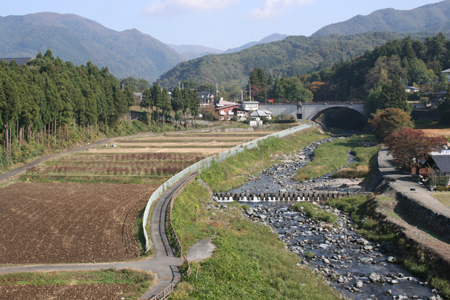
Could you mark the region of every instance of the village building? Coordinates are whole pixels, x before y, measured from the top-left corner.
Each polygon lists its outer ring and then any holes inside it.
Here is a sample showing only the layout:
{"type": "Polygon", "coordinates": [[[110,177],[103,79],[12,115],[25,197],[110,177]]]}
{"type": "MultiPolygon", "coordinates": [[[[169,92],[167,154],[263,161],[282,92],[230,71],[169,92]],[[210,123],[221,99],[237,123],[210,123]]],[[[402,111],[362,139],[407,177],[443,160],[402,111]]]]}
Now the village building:
{"type": "Polygon", "coordinates": [[[243,101],[242,104],[242,109],[246,111],[255,111],[259,109],[259,104],[261,104],[257,101],[243,101]]]}
{"type": "Polygon", "coordinates": [[[200,105],[213,105],[214,103],[215,97],[213,93],[206,91],[200,91],[196,93],[198,94],[200,101],[200,105]]]}
{"type": "Polygon", "coordinates": [[[227,121],[232,120],[235,115],[235,111],[239,110],[241,106],[237,103],[233,102],[225,101],[223,99],[219,99],[221,100],[216,104],[215,110],[219,116],[220,121],[227,121]]]}

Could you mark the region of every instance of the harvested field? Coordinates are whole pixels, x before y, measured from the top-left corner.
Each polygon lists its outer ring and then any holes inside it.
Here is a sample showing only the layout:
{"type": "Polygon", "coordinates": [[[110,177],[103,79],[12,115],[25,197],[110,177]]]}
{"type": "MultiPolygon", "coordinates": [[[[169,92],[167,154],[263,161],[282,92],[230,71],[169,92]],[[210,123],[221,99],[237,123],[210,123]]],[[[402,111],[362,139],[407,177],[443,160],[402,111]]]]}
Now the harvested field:
{"type": "Polygon", "coordinates": [[[424,131],[426,135],[431,136],[436,136],[440,135],[448,137],[450,137],[450,129],[422,129],[422,131],[424,131]]]}
{"type": "Polygon", "coordinates": [[[198,153],[207,156],[213,155],[226,150],[230,147],[224,148],[219,147],[213,148],[185,148],[181,147],[177,148],[151,148],[112,148],[92,149],[92,153],[105,154],[112,154],[133,153],[137,154],[146,153],[190,153],[194,154],[198,153]]]}
{"type": "Polygon", "coordinates": [[[22,181],[45,182],[74,182],[83,183],[87,182],[98,183],[126,183],[149,184],[161,184],[171,176],[177,173],[205,157],[198,154],[180,153],[176,154],[172,153],[155,153],[127,154],[123,153],[117,154],[97,154],[93,152],[86,152],[63,157],[49,161],[44,164],[29,169],[22,177],[22,181]]]}
{"type": "Polygon", "coordinates": [[[59,299],[70,300],[88,299],[96,300],[105,299],[103,300],[119,299],[132,288],[135,287],[131,285],[117,284],[91,284],[87,285],[34,285],[4,286],[0,286],[0,300],[22,300],[26,299],[41,300],[55,300],[59,299]]]}
{"type": "Polygon", "coordinates": [[[157,185],[148,185],[45,183],[17,183],[0,189],[0,224],[0,262],[5,264],[50,263],[103,262],[127,260],[138,257],[141,252],[141,247],[135,236],[136,225],[139,214],[157,185]]]}
{"type": "Polygon", "coordinates": [[[43,272],[7,274],[0,275],[0,300],[29,299],[98,299],[136,299],[142,295],[153,283],[155,278],[153,274],[144,272],[138,272],[130,270],[120,270],[108,269],[99,271],[57,272],[43,272]]]}
{"type": "Polygon", "coordinates": [[[143,147],[155,147],[162,148],[160,147],[169,148],[184,148],[188,147],[203,148],[227,147],[236,146],[237,142],[233,142],[209,140],[210,141],[205,141],[201,142],[195,141],[171,142],[141,142],[115,143],[120,148],[124,148],[122,147],[128,148],[128,147],[132,148],[143,147]]]}

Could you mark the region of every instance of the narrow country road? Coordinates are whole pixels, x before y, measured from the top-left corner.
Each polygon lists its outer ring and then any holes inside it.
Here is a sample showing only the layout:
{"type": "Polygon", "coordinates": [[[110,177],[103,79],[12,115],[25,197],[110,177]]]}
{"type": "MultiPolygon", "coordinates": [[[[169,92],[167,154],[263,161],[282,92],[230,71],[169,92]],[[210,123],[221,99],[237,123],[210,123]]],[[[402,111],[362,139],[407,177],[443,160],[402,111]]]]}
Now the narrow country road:
{"type": "Polygon", "coordinates": [[[179,282],[181,276],[179,269],[181,263],[181,259],[175,256],[174,250],[171,247],[166,232],[166,212],[171,199],[177,188],[192,176],[188,175],[165,192],[156,203],[151,216],[151,240],[155,255],[149,259],[127,262],[79,264],[33,265],[16,266],[0,267],[0,274],[23,272],[48,271],[72,271],[97,270],[113,268],[120,269],[134,269],[156,273],[157,281],[155,286],[144,294],[140,299],[149,299],[161,292],[171,283],[175,284],[179,282]]]}

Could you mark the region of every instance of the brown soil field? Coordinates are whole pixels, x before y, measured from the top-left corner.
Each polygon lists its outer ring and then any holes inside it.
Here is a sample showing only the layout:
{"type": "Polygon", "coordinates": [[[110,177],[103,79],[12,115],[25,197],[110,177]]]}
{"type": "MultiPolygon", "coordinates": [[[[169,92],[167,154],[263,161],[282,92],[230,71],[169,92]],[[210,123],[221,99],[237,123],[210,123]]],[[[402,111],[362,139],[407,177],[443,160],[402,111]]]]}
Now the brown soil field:
{"type": "Polygon", "coordinates": [[[175,147],[173,148],[196,147],[232,147],[239,144],[243,143],[245,141],[239,142],[231,142],[211,140],[209,141],[205,141],[201,142],[195,141],[187,142],[189,141],[183,141],[182,143],[178,142],[140,142],[136,143],[132,142],[124,143],[116,143],[117,146],[121,148],[146,147],[156,147],[160,148],[161,147],[170,148],[175,147]]]}
{"type": "Polygon", "coordinates": [[[139,153],[191,153],[203,155],[207,156],[212,155],[226,150],[230,148],[218,148],[220,147],[214,148],[181,148],[183,147],[177,148],[144,148],[114,148],[92,149],[90,153],[107,154],[116,154],[139,153]]]}
{"type": "Polygon", "coordinates": [[[76,263],[122,261],[138,257],[141,252],[141,247],[135,236],[135,231],[139,214],[157,185],[109,184],[34,183],[16,183],[0,189],[0,264],[55,263],[76,263]]]}
{"type": "Polygon", "coordinates": [[[142,143],[140,142],[149,143],[163,143],[168,141],[171,142],[175,142],[192,143],[210,141],[225,141],[240,142],[249,141],[259,137],[260,136],[256,136],[251,137],[243,135],[239,136],[219,136],[215,137],[201,136],[180,136],[160,137],[150,138],[146,137],[140,138],[126,139],[116,140],[115,143],[142,143]]]}
{"type": "Polygon", "coordinates": [[[0,300],[22,300],[26,299],[41,300],[57,300],[61,299],[68,300],[77,300],[81,299],[86,300],[103,300],[119,299],[131,289],[135,287],[133,285],[117,284],[87,284],[85,285],[34,285],[4,286],[0,286],[0,300]]]}
{"type": "Polygon", "coordinates": [[[180,132],[176,133],[174,132],[166,133],[165,136],[192,136],[196,137],[201,136],[212,136],[216,137],[223,136],[237,136],[241,135],[254,137],[257,136],[263,136],[268,135],[275,132],[276,131],[238,131],[234,132],[180,132]]]}
{"type": "Polygon", "coordinates": [[[426,135],[430,136],[434,136],[441,135],[448,137],[450,136],[450,129],[422,129],[422,131],[424,131],[426,135]]]}

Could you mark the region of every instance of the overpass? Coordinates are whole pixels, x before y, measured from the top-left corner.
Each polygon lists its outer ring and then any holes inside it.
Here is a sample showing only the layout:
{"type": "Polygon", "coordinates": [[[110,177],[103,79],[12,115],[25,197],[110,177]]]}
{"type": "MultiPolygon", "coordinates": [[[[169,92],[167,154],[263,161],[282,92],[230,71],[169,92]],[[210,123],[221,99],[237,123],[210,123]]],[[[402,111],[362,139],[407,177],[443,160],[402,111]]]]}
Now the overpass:
{"type": "Polygon", "coordinates": [[[260,109],[265,110],[271,111],[274,116],[282,114],[291,115],[295,116],[298,119],[303,119],[312,120],[323,112],[330,109],[336,108],[340,108],[353,110],[357,112],[366,117],[370,116],[364,111],[364,102],[316,102],[304,103],[300,102],[297,104],[269,104],[260,105],[260,109]]]}

